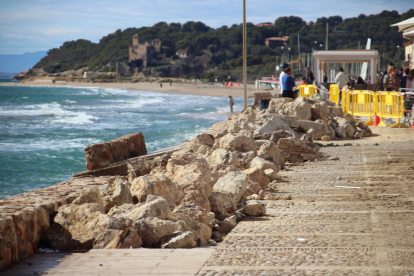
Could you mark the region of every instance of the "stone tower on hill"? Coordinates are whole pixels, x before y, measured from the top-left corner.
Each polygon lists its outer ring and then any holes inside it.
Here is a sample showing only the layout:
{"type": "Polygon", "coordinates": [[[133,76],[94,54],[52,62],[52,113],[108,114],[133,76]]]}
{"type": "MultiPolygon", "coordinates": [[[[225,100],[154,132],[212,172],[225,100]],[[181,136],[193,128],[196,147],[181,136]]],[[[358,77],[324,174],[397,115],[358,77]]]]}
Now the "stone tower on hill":
{"type": "Polygon", "coordinates": [[[146,67],[150,64],[151,64],[151,58],[155,53],[155,55],[160,53],[161,47],[161,40],[156,39],[149,43],[148,42],[142,43],[142,41],[138,34],[134,34],[132,38],[132,46],[129,46],[129,62],[134,61],[141,61],[143,66],[146,67]]]}

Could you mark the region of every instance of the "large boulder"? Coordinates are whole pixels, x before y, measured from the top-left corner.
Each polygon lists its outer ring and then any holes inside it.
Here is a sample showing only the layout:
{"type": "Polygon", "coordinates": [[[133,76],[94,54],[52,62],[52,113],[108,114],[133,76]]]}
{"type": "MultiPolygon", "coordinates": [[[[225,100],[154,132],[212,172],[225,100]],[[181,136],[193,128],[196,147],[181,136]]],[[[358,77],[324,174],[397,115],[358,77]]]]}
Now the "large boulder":
{"type": "Polygon", "coordinates": [[[288,98],[275,98],[277,99],[272,99],[269,104],[267,111],[273,113],[278,113],[278,111],[283,110],[283,108],[285,105],[294,101],[294,99],[288,98]]]}
{"type": "Polygon", "coordinates": [[[204,133],[197,136],[193,139],[191,140],[190,145],[190,149],[194,152],[204,155],[206,155],[211,149],[214,144],[214,136],[211,135],[206,133],[204,133]]]}
{"type": "Polygon", "coordinates": [[[81,205],[87,203],[94,203],[98,204],[99,208],[100,211],[104,213],[105,209],[102,197],[98,187],[93,187],[95,188],[86,188],[81,190],[79,195],[72,203],[76,205],[81,205]]]}
{"type": "Polygon", "coordinates": [[[184,189],[184,197],[183,201],[187,204],[192,204],[199,205],[208,211],[210,211],[209,197],[212,191],[211,180],[211,174],[210,167],[206,159],[193,154],[179,152],[175,152],[170,158],[166,167],[167,170],[166,175],[184,189]]]}
{"type": "Polygon", "coordinates": [[[272,116],[271,118],[267,120],[263,126],[255,130],[254,135],[257,136],[260,134],[267,133],[271,134],[276,131],[281,130],[283,130],[291,133],[295,136],[295,132],[280,118],[276,116],[272,116]]]}
{"type": "Polygon", "coordinates": [[[153,195],[147,195],[146,203],[138,205],[130,210],[128,213],[124,213],[123,216],[133,221],[137,221],[137,220],[145,218],[154,217],[165,220],[174,220],[175,218],[172,213],[170,209],[168,201],[162,197],[153,195]]]}
{"type": "Polygon", "coordinates": [[[277,144],[278,140],[282,138],[290,138],[288,137],[296,138],[294,134],[294,133],[287,131],[282,130],[278,130],[278,131],[273,132],[270,137],[269,140],[272,141],[276,144],[277,144]]]}
{"type": "Polygon", "coordinates": [[[238,152],[238,168],[243,168],[245,169],[250,167],[250,164],[252,160],[256,157],[256,155],[255,151],[249,151],[251,152],[246,152],[242,153],[238,152]]]}
{"type": "Polygon", "coordinates": [[[161,248],[193,248],[197,246],[197,243],[194,238],[194,234],[190,231],[186,231],[186,232],[179,233],[167,241],[162,244],[161,248]]]}
{"type": "Polygon", "coordinates": [[[278,168],[276,164],[270,161],[264,159],[258,156],[256,156],[252,161],[250,165],[251,169],[252,168],[256,167],[261,170],[271,169],[277,172],[278,170],[278,168]]]}
{"type": "Polygon", "coordinates": [[[93,244],[93,248],[100,249],[121,249],[140,248],[142,244],[142,239],[139,235],[137,231],[132,227],[132,223],[130,223],[121,229],[115,228],[116,229],[111,229],[112,226],[106,229],[97,236],[93,244]]]}
{"type": "Polygon", "coordinates": [[[255,142],[251,139],[243,135],[237,135],[230,133],[220,138],[220,148],[225,149],[231,151],[238,151],[242,152],[257,151],[257,148],[255,142]]]}
{"type": "Polygon", "coordinates": [[[139,177],[134,180],[131,185],[131,191],[132,195],[136,197],[141,203],[146,201],[148,195],[154,195],[163,197],[173,205],[179,205],[184,197],[184,191],[182,187],[161,173],[152,174],[139,177]]]}
{"type": "Polygon", "coordinates": [[[311,106],[312,120],[314,121],[320,119],[324,121],[326,123],[328,123],[327,118],[329,111],[328,105],[323,101],[319,101],[321,102],[317,102],[311,106]]]}
{"type": "Polygon", "coordinates": [[[296,128],[305,132],[312,133],[313,137],[314,140],[318,140],[323,136],[327,135],[328,130],[327,126],[322,120],[318,120],[314,122],[313,121],[297,120],[291,120],[290,125],[290,127],[295,128],[296,128]]]}
{"type": "Polygon", "coordinates": [[[94,170],[106,167],[110,164],[116,162],[125,160],[129,158],[139,156],[147,153],[144,137],[141,132],[133,134],[125,135],[112,141],[93,145],[84,148],[85,154],[86,164],[87,170],[94,170]]]}
{"type": "Polygon", "coordinates": [[[130,203],[132,203],[132,196],[130,190],[130,185],[127,180],[119,176],[113,178],[106,184],[100,187],[99,189],[102,197],[104,208],[106,214],[112,207],[130,203]]]}
{"type": "Polygon", "coordinates": [[[335,117],[334,119],[337,123],[338,126],[336,130],[335,128],[335,131],[338,137],[343,138],[353,138],[355,133],[355,129],[347,119],[339,117],[335,117]]]}
{"type": "Polygon", "coordinates": [[[297,97],[293,102],[283,105],[283,114],[293,116],[303,120],[309,120],[312,118],[311,105],[307,102],[305,98],[301,97],[297,97]]]}
{"type": "Polygon", "coordinates": [[[207,158],[207,163],[208,161],[209,165],[215,168],[220,167],[225,167],[231,165],[237,166],[239,161],[238,154],[225,149],[219,148],[215,150],[214,150],[211,155],[207,158]]]}
{"type": "Polygon", "coordinates": [[[301,162],[308,160],[312,157],[316,157],[319,152],[319,147],[313,143],[292,138],[283,138],[278,141],[277,147],[280,151],[286,160],[294,163],[301,162]]]}
{"type": "Polygon", "coordinates": [[[257,156],[258,156],[264,159],[272,162],[276,164],[277,165],[277,169],[280,170],[284,168],[284,158],[283,156],[277,148],[275,143],[272,141],[268,141],[268,142],[262,145],[259,150],[257,154],[257,156]]]}
{"type": "Polygon", "coordinates": [[[245,206],[244,209],[243,208],[245,214],[249,216],[262,216],[266,214],[266,208],[265,204],[257,200],[251,200],[247,201],[245,206]]]}
{"type": "Polygon", "coordinates": [[[174,209],[173,213],[177,221],[181,221],[185,222],[183,230],[192,232],[194,236],[194,240],[201,246],[208,244],[212,234],[211,226],[211,222],[215,216],[213,212],[208,212],[200,206],[196,205],[180,205],[174,209]]]}
{"type": "Polygon", "coordinates": [[[258,194],[261,190],[265,190],[270,182],[270,181],[264,170],[262,170],[256,167],[242,171],[248,175],[248,182],[246,187],[246,191],[243,196],[243,198],[247,198],[249,196],[253,194],[258,194]]]}
{"type": "Polygon", "coordinates": [[[216,215],[219,219],[223,219],[232,215],[233,215],[237,208],[237,204],[245,193],[249,177],[246,173],[237,171],[232,171],[227,174],[219,179],[213,187],[213,191],[210,197],[211,209],[216,215]]]}
{"type": "MultiPolygon", "coordinates": [[[[128,225],[131,223],[124,219],[120,219],[111,217],[102,213],[100,206],[96,203],[85,203],[81,205],[74,204],[64,205],[59,208],[57,214],[54,219],[54,223],[49,229],[46,235],[51,247],[64,251],[88,249],[92,248],[96,238],[108,229],[119,229],[128,232],[128,225]]],[[[101,248],[106,246],[101,243],[101,248]]],[[[128,233],[124,233],[124,238],[128,233]]]]}
{"type": "Polygon", "coordinates": [[[150,217],[134,221],[133,224],[134,228],[142,238],[143,244],[144,247],[157,248],[161,247],[162,243],[168,240],[178,232],[182,231],[182,225],[183,223],[160,219],[155,217],[150,217]]]}

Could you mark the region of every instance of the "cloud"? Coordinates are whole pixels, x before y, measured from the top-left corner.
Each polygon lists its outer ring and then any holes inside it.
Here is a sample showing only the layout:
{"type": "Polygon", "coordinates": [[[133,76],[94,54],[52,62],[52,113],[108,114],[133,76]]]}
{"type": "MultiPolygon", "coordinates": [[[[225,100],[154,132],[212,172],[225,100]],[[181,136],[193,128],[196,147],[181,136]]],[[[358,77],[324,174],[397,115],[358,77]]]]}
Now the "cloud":
{"type": "MultiPolygon", "coordinates": [[[[98,42],[101,37],[120,29],[134,27],[151,26],[160,21],[184,23],[191,20],[196,21],[201,21],[214,28],[218,28],[224,25],[240,24],[243,20],[242,13],[243,6],[241,0],[205,0],[201,1],[185,0],[124,0],[116,2],[107,0],[94,1],[90,0],[73,0],[69,1],[55,0],[0,0],[0,38],[0,54],[10,53],[29,52],[42,46],[44,50],[61,46],[65,41],[81,39],[80,38],[98,42]],[[13,42],[22,43],[21,48],[12,47],[13,42]]],[[[379,0],[344,0],[340,2],[328,0],[302,1],[267,0],[247,1],[247,21],[257,24],[261,22],[274,22],[278,17],[293,15],[302,17],[306,21],[315,21],[318,17],[339,15],[344,18],[355,17],[362,13],[368,14],[374,14],[390,8],[389,1],[379,0]]],[[[409,10],[405,0],[395,0],[391,8],[395,9],[401,13],[409,10]]]]}

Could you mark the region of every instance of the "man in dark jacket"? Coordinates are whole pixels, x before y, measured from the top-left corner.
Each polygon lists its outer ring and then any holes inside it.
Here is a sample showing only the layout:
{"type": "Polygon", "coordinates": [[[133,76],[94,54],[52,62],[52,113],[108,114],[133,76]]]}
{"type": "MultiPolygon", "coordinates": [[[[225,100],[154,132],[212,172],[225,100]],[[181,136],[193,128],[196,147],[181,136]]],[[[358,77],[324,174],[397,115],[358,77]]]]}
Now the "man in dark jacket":
{"type": "Polygon", "coordinates": [[[314,79],[315,79],[313,74],[312,71],[311,72],[309,67],[307,68],[306,69],[306,84],[313,84],[314,79]]]}

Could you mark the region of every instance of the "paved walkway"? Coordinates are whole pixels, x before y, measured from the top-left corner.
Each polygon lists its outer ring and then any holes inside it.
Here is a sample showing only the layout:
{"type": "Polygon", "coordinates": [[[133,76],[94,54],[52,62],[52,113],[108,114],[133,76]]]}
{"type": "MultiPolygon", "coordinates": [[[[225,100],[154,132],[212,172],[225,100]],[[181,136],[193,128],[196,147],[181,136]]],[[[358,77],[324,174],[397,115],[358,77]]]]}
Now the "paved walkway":
{"type": "Polygon", "coordinates": [[[368,139],[336,142],[337,147],[324,147],[321,151],[339,159],[289,167],[287,171],[279,173],[282,178],[278,186],[280,195],[291,195],[292,200],[268,201],[268,216],[240,222],[218,247],[187,249],[162,249],[92,250],[87,253],[37,255],[10,269],[3,275],[97,275],[279,275],[367,275],[394,276],[414,274],[414,130],[374,128],[374,132],[382,135],[368,139]],[[344,146],[349,142],[353,146],[344,146]]]}

